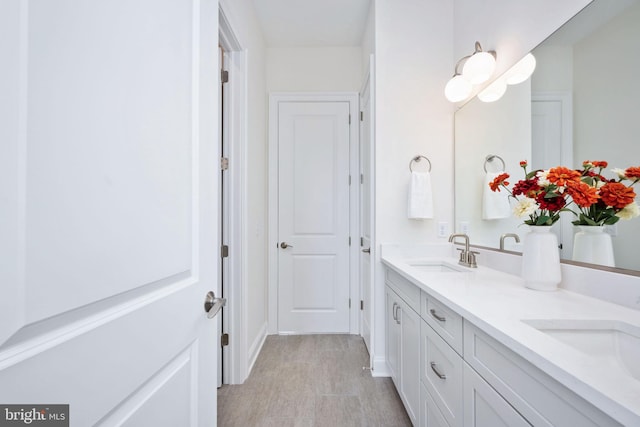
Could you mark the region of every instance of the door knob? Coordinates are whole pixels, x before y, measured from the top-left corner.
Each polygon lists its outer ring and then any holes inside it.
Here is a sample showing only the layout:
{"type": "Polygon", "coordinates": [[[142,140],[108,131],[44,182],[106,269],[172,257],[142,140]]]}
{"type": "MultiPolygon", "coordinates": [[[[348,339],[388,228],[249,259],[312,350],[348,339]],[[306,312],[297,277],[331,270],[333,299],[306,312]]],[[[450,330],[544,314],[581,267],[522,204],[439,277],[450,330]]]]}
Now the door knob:
{"type": "Polygon", "coordinates": [[[208,318],[212,318],[215,317],[222,307],[226,305],[226,298],[219,298],[215,297],[215,293],[213,291],[209,291],[206,295],[205,299],[204,308],[208,318]]]}
{"type": "Polygon", "coordinates": [[[370,252],[370,248],[365,248],[367,249],[362,249],[363,254],[364,253],[368,253],[369,254],[370,252]]]}
{"type": "Polygon", "coordinates": [[[280,245],[281,248],[284,249],[289,248],[289,247],[293,248],[293,246],[286,243],[287,242],[282,242],[280,245]]]}

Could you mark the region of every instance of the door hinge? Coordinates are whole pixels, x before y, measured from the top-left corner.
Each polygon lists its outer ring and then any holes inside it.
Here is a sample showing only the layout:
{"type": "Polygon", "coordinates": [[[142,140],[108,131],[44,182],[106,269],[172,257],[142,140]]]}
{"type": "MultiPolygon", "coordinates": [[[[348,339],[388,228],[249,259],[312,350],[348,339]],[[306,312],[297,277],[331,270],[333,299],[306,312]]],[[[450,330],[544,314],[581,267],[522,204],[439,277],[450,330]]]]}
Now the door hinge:
{"type": "Polygon", "coordinates": [[[363,310],[364,308],[364,303],[362,299],[360,302],[360,310],[363,310]]]}
{"type": "Polygon", "coordinates": [[[229,72],[226,70],[221,70],[221,82],[224,83],[228,83],[229,79],[229,72]]]}
{"type": "Polygon", "coordinates": [[[221,335],[221,347],[228,346],[229,344],[229,334],[227,333],[225,333],[221,335]]]}
{"type": "Polygon", "coordinates": [[[349,114],[348,119],[349,126],[351,123],[351,114],[349,114]]]}
{"type": "Polygon", "coordinates": [[[360,246],[363,246],[364,243],[363,238],[362,236],[360,239],[360,246]]]}
{"type": "Polygon", "coordinates": [[[222,171],[224,171],[228,169],[229,167],[229,159],[226,157],[221,157],[221,159],[220,166],[222,171]]]}
{"type": "Polygon", "coordinates": [[[360,121],[363,121],[364,119],[364,115],[363,111],[360,111],[360,121]]]}
{"type": "Polygon", "coordinates": [[[364,181],[363,175],[364,174],[360,174],[360,184],[363,184],[363,179],[364,181]]]}
{"type": "Polygon", "coordinates": [[[225,258],[229,256],[229,249],[228,245],[222,245],[221,248],[221,258],[225,258]]]}
{"type": "Polygon", "coordinates": [[[350,238],[349,236],[348,241],[349,246],[351,246],[351,236],[350,238]]]}
{"type": "Polygon", "coordinates": [[[350,186],[351,184],[351,175],[349,175],[349,179],[348,180],[350,186]]]}

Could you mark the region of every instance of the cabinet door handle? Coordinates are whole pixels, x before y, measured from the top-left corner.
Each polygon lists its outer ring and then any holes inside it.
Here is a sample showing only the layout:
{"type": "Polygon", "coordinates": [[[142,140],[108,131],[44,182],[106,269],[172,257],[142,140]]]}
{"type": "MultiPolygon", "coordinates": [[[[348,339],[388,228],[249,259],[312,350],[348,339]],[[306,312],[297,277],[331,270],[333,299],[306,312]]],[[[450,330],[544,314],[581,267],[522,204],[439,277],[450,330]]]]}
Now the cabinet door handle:
{"type": "Polygon", "coordinates": [[[399,317],[397,313],[398,313],[399,310],[401,313],[401,308],[398,304],[396,308],[396,312],[395,319],[397,324],[400,324],[401,322],[399,317]]]}
{"type": "Polygon", "coordinates": [[[397,303],[394,302],[392,308],[392,313],[393,319],[397,322],[397,317],[396,311],[397,307],[397,303]]]}
{"type": "Polygon", "coordinates": [[[441,379],[445,380],[446,379],[446,375],[438,371],[439,370],[435,367],[437,366],[435,362],[430,362],[430,364],[431,368],[436,375],[441,379]]]}
{"type": "Polygon", "coordinates": [[[436,309],[430,309],[430,312],[432,316],[433,317],[437,320],[441,322],[445,322],[446,320],[446,318],[437,314],[435,310],[436,309]]]}

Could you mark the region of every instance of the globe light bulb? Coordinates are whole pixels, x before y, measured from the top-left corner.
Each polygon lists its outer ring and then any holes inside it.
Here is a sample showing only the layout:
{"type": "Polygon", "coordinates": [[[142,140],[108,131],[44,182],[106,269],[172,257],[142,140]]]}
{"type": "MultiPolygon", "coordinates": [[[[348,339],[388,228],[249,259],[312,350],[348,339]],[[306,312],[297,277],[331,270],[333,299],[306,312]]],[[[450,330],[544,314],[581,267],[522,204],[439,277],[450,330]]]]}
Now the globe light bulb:
{"type": "Polygon", "coordinates": [[[472,84],[480,84],[488,80],[494,72],[496,63],[494,56],[487,52],[475,52],[470,58],[468,58],[463,67],[462,76],[472,84]]]}
{"type": "Polygon", "coordinates": [[[530,52],[518,62],[510,69],[505,73],[505,80],[507,84],[512,85],[518,84],[523,82],[529,78],[533,73],[536,67],[536,59],[530,52]]]}
{"type": "Polygon", "coordinates": [[[496,101],[502,97],[506,91],[507,85],[505,81],[501,78],[495,81],[488,86],[484,89],[477,95],[480,100],[484,102],[492,102],[496,101]]]}
{"type": "Polygon", "coordinates": [[[447,99],[451,102],[458,102],[466,99],[470,94],[472,90],[472,84],[460,75],[456,75],[451,79],[449,81],[445,87],[445,95],[447,99]]]}

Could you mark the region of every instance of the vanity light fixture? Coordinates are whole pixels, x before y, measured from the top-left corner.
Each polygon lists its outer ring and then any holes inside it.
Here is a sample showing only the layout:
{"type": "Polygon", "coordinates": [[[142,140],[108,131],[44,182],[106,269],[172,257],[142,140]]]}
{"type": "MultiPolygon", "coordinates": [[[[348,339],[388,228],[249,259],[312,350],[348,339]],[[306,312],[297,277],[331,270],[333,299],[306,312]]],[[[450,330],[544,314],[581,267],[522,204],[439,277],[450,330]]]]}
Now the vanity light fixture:
{"type": "Polygon", "coordinates": [[[449,81],[445,87],[445,96],[451,102],[458,102],[466,99],[470,95],[475,84],[480,84],[488,80],[495,70],[495,61],[496,55],[495,51],[483,51],[480,43],[476,41],[474,53],[461,58],[456,64],[453,77],[449,81]],[[461,73],[458,68],[463,65],[461,73]]]}

